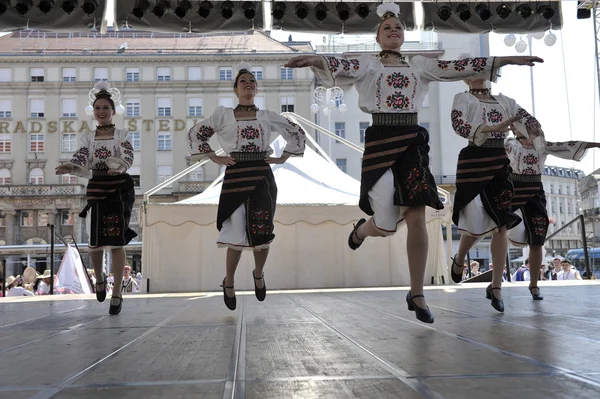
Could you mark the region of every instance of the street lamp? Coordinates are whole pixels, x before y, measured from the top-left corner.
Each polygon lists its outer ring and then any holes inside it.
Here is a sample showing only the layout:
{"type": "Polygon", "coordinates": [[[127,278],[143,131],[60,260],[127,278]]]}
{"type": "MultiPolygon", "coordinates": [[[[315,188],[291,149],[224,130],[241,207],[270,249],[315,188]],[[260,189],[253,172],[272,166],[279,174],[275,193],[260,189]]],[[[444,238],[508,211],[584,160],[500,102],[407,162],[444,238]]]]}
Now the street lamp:
{"type": "MultiPolygon", "coordinates": [[[[336,108],[343,114],[347,109],[347,105],[343,103],[344,91],[339,87],[335,86],[331,88],[327,88],[320,86],[314,90],[313,99],[314,101],[310,108],[312,113],[316,114],[320,112],[328,118],[328,129],[331,133],[331,114],[336,108]]],[[[331,146],[332,140],[329,136],[328,149],[329,155],[331,158],[331,146]]]]}

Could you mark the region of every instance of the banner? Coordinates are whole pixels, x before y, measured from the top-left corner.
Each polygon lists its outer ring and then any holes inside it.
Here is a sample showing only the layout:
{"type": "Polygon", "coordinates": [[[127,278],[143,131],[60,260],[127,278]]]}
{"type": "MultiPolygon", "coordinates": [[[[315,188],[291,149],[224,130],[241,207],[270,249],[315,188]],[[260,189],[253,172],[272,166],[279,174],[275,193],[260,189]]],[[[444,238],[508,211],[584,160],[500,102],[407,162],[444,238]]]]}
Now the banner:
{"type": "Polygon", "coordinates": [[[88,279],[80,256],[78,251],[69,244],[65,252],[58,271],[55,290],[55,293],[68,294],[89,294],[93,293],[91,285],[88,279]]]}

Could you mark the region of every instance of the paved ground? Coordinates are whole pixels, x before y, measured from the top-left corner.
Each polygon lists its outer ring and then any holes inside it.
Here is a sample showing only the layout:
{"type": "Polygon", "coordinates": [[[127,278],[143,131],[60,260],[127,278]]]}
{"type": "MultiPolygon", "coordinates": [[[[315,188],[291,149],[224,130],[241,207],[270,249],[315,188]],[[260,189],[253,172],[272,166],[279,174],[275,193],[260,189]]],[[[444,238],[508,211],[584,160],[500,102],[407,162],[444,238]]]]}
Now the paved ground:
{"type": "Polygon", "coordinates": [[[484,296],[485,284],[471,284],[467,287],[433,287],[425,292],[436,318],[435,325],[421,324],[405,306],[406,289],[338,290],[269,293],[266,301],[260,304],[252,294],[238,293],[238,308],[234,313],[226,309],[219,293],[179,295],[143,295],[126,297],[121,316],[108,316],[108,302],[100,304],[90,297],[0,298],[0,398],[297,398],[525,398],[529,399],[566,398],[600,398],[600,284],[585,282],[566,285],[550,282],[541,287],[546,300],[533,303],[525,285],[508,284],[503,290],[507,310],[503,316],[494,311],[484,296]]]}

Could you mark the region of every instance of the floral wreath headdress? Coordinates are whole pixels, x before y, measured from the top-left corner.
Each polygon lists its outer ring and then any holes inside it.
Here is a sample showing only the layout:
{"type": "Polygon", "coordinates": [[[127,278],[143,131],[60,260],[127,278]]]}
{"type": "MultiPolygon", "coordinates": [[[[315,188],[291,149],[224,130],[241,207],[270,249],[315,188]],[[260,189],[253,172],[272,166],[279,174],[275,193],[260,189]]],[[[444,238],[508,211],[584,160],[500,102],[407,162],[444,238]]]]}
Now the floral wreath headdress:
{"type": "Polygon", "coordinates": [[[109,83],[105,81],[100,81],[95,83],[93,87],[88,94],[89,102],[88,100],[88,105],[85,109],[86,114],[93,115],[93,104],[96,99],[103,96],[111,98],[115,104],[115,109],[116,113],[120,115],[124,114],[125,109],[121,103],[121,93],[116,87],[111,87],[109,83]]]}
{"type": "Polygon", "coordinates": [[[386,0],[381,4],[377,7],[376,12],[379,17],[380,17],[379,21],[379,25],[387,19],[391,17],[400,18],[400,7],[392,0],[386,0]]]}
{"type": "Polygon", "coordinates": [[[241,62],[235,66],[235,68],[237,72],[236,79],[240,75],[244,73],[248,73],[252,75],[254,78],[254,74],[252,71],[252,65],[246,62],[241,62]]]}

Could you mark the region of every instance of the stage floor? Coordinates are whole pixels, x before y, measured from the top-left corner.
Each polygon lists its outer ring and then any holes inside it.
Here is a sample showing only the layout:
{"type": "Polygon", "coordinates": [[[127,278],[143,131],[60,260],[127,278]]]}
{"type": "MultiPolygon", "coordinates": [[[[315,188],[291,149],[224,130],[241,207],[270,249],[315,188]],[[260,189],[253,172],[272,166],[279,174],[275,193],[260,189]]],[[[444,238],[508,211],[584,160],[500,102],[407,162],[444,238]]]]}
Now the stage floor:
{"type": "Polygon", "coordinates": [[[600,398],[600,283],[586,281],[570,283],[548,282],[541,285],[545,300],[533,302],[525,285],[507,284],[503,290],[507,312],[499,314],[490,306],[481,283],[462,286],[428,287],[425,293],[436,319],[433,325],[419,323],[405,305],[406,288],[270,292],[262,304],[250,293],[238,293],[238,308],[234,313],[226,309],[220,293],[127,296],[120,316],[108,316],[108,300],[101,304],[89,297],[0,298],[0,398],[170,398],[371,398],[508,398],[513,399],[600,398]]]}

